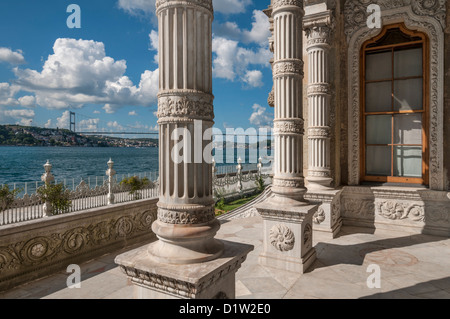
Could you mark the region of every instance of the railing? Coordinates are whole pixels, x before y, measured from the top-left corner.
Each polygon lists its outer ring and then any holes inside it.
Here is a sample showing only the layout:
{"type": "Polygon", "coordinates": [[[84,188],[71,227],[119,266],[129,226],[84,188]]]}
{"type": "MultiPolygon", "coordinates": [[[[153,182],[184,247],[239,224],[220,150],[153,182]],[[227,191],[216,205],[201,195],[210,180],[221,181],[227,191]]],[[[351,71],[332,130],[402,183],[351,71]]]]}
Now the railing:
{"type": "MultiPolygon", "coordinates": [[[[49,216],[53,213],[59,214],[64,213],[69,213],[96,208],[143,199],[155,198],[159,196],[159,177],[157,172],[150,172],[135,174],[121,174],[117,175],[114,169],[114,163],[111,159],[108,163],[108,169],[105,177],[90,177],[75,184],[75,179],[57,181],[51,173],[52,165],[48,162],[44,165],[45,171],[41,182],[25,183],[21,184],[17,183],[13,184],[14,189],[22,189],[22,193],[8,208],[2,207],[0,201],[0,226],[10,224],[37,219],[49,216]],[[65,212],[53,212],[50,203],[44,203],[36,193],[37,189],[52,183],[64,183],[66,195],[71,202],[70,208],[65,212]],[[125,179],[136,175],[140,179],[147,178],[149,182],[134,194],[130,194],[130,187],[119,182],[125,179]],[[30,191],[34,194],[29,195],[30,191]]],[[[216,167],[213,162],[213,170],[214,174],[213,183],[214,193],[217,200],[218,194],[225,197],[243,193],[247,191],[252,191],[256,189],[256,181],[261,175],[266,182],[269,178],[269,174],[263,174],[263,167],[261,158],[258,164],[242,164],[239,158],[237,166],[216,167]]]]}

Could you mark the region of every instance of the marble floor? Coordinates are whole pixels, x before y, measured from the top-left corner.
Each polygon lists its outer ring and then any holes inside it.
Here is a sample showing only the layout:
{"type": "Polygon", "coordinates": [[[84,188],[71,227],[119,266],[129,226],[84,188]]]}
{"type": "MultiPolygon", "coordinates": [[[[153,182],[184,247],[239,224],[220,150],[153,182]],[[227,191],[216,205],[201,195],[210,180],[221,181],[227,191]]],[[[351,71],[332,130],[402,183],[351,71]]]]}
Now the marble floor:
{"type": "MultiPolygon", "coordinates": [[[[450,239],[426,235],[411,234],[400,232],[359,228],[344,226],[337,238],[333,239],[321,232],[314,232],[314,243],[317,254],[317,260],[305,274],[300,274],[263,267],[258,264],[258,256],[262,249],[262,220],[259,216],[252,218],[224,221],[217,237],[225,240],[251,244],[256,247],[236,274],[236,295],[238,299],[343,299],[366,298],[410,299],[415,298],[450,299],[450,239]],[[368,288],[367,281],[372,274],[367,267],[374,264],[378,265],[381,271],[380,288],[368,288]]],[[[66,283],[69,274],[63,271],[46,278],[31,282],[4,293],[0,293],[0,299],[131,299],[133,295],[133,287],[114,262],[115,256],[125,251],[136,248],[136,246],[112,254],[106,255],[81,265],[81,276],[82,280],[80,289],[68,289],[66,283]]]]}

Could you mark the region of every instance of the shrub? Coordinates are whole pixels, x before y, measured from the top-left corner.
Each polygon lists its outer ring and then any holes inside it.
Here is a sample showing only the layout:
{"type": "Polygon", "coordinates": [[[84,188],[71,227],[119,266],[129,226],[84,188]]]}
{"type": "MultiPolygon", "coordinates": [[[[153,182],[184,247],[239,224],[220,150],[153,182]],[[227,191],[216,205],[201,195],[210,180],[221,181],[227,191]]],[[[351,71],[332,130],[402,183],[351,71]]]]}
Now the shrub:
{"type": "Polygon", "coordinates": [[[19,189],[15,189],[11,190],[8,185],[3,185],[0,189],[0,211],[6,211],[13,203],[17,195],[18,194],[23,190],[19,189]]]}
{"type": "Polygon", "coordinates": [[[73,203],[70,200],[70,193],[66,191],[65,185],[61,184],[46,184],[46,185],[38,188],[37,193],[41,201],[50,203],[52,209],[51,213],[54,215],[61,214],[68,212],[73,203]]]}
{"type": "Polygon", "coordinates": [[[135,200],[136,200],[140,199],[141,195],[139,192],[141,190],[146,186],[150,184],[149,178],[145,177],[142,179],[136,176],[131,176],[133,177],[123,179],[120,183],[120,185],[126,185],[129,190],[129,194],[133,196],[135,200]]]}

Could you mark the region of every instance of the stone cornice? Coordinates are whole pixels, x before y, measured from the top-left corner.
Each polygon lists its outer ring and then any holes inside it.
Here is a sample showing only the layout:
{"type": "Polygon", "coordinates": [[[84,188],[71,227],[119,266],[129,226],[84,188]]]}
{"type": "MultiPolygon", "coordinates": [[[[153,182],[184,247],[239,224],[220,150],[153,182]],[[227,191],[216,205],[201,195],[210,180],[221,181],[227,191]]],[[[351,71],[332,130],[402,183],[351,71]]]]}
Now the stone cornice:
{"type": "Polygon", "coordinates": [[[206,9],[209,13],[213,14],[213,7],[212,0],[157,0],[155,6],[156,4],[156,13],[157,15],[163,10],[171,8],[180,7],[187,7],[185,6],[195,7],[203,9],[206,9]]]}

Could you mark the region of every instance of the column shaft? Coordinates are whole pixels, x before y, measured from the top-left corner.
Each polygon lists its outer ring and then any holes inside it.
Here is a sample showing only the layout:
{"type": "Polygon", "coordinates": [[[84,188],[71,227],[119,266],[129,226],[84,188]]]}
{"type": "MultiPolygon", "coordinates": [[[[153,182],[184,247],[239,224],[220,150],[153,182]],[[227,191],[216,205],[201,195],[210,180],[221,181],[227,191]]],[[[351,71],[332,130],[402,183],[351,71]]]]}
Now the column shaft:
{"type": "Polygon", "coordinates": [[[180,264],[202,262],[213,259],[221,254],[224,245],[213,239],[220,225],[215,217],[212,187],[212,156],[210,148],[212,140],[210,131],[214,123],[212,84],[212,33],[211,29],[213,17],[212,1],[182,0],[156,1],[160,32],[159,50],[160,62],[160,90],[158,96],[158,122],[160,126],[160,199],[158,205],[158,219],[152,226],[160,241],[149,247],[150,254],[161,262],[180,264]]]}
{"type": "Polygon", "coordinates": [[[273,191],[276,195],[289,198],[303,203],[303,196],[306,191],[304,184],[302,151],[303,147],[304,123],[302,116],[302,83],[303,79],[302,42],[302,18],[304,14],[302,1],[291,1],[287,3],[283,1],[273,1],[272,13],[274,28],[274,55],[273,70],[275,115],[274,124],[275,146],[275,163],[273,187],[273,191]]]}
{"type": "Polygon", "coordinates": [[[330,143],[331,135],[330,120],[329,116],[330,112],[330,94],[329,58],[330,44],[329,46],[330,34],[329,19],[321,19],[320,24],[315,20],[305,19],[305,29],[307,37],[308,69],[308,142],[308,189],[320,189],[329,188],[332,181],[330,166],[330,143]]]}

